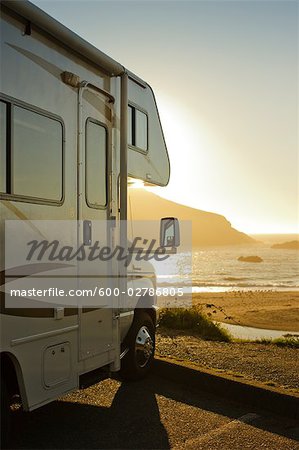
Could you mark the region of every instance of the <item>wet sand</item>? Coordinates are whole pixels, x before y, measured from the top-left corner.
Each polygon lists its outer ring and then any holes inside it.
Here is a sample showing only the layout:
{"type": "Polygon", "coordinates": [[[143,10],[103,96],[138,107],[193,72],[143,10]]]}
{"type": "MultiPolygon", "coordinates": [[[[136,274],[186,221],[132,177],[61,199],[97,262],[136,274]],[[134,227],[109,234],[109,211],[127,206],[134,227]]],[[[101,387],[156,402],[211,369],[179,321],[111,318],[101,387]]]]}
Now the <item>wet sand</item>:
{"type": "Polygon", "coordinates": [[[193,304],[201,306],[203,311],[211,316],[212,319],[222,322],[252,327],[277,330],[284,330],[292,332],[299,332],[299,292],[263,291],[250,291],[244,292],[238,291],[236,292],[214,293],[199,293],[193,294],[193,304]]]}

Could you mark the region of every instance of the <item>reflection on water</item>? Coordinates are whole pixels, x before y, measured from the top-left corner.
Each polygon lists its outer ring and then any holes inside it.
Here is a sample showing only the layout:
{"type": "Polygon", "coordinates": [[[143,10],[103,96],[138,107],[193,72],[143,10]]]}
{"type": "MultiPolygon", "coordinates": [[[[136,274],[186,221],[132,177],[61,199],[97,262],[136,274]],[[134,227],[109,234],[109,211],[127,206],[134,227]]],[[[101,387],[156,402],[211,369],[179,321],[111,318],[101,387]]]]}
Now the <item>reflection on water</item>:
{"type": "Polygon", "coordinates": [[[282,290],[299,291],[299,252],[292,250],[274,250],[268,245],[261,244],[255,245],[245,246],[206,247],[201,249],[194,248],[192,252],[181,251],[161,264],[154,263],[157,277],[157,281],[160,286],[179,285],[184,288],[186,294],[192,285],[192,293],[211,292],[221,292],[259,290],[282,290]],[[248,263],[238,261],[238,257],[244,255],[258,255],[264,260],[260,263],[248,263]]]}
{"type": "Polygon", "coordinates": [[[272,249],[270,245],[262,244],[252,244],[245,246],[235,246],[209,247],[198,249],[193,249],[192,282],[194,292],[221,292],[235,290],[274,289],[277,290],[281,289],[298,290],[299,286],[299,254],[296,250],[272,249]],[[263,259],[262,263],[248,263],[238,261],[239,256],[257,255],[263,259]]]}
{"type": "Polygon", "coordinates": [[[253,340],[266,338],[269,339],[274,339],[279,338],[285,336],[290,336],[290,335],[299,337],[299,333],[280,330],[275,330],[263,329],[251,327],[236,325],[219,322],[215,322],[222,326],[225,329],[229,331],[234,338],[240,339],[244,339],[253,340]]]}

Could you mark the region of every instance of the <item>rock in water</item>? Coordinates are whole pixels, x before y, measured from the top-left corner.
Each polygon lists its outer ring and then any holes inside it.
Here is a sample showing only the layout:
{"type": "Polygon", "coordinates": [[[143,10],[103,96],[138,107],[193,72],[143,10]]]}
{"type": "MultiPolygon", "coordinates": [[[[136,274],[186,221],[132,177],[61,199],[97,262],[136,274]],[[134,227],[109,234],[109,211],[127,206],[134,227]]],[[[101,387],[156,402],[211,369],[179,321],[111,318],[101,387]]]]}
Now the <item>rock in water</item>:
{"type": "Polygon", "coordinates": [[[252,262],[256,263],[263,262],[263,259],[261,257],[257,256],[240,256],[238,259],[238,261],[245,262],[252,262]]]}

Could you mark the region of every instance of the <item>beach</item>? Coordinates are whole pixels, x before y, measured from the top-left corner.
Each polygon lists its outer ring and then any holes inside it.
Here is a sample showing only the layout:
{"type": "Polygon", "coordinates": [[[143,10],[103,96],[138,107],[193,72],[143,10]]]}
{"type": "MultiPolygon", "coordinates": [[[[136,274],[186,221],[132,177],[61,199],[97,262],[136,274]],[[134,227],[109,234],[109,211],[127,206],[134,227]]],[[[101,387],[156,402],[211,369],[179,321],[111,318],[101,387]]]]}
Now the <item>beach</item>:
{"type": "Polygon", "coordinates": [[[261,291],[240,291],[209,293],[196,293],[192,295],[193,304],[202,307],[203,312],[210,314],[212,319],[221,322],[259,328],[277,330],[285,330],[291,332],[299,332],[299,292],[286,291],[261,291]]]}

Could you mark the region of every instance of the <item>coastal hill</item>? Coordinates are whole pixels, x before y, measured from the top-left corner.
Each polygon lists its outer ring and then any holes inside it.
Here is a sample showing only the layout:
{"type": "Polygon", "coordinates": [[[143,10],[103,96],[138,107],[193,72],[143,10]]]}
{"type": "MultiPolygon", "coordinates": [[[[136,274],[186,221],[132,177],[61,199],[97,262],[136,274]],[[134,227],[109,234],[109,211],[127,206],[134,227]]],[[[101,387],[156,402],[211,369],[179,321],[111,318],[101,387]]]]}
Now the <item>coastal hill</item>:
{"type": "Polygon", "coordinates": [[[280,249],[295,250],[299,250],[299,241],[297,240],[293,240],[295,241],[291,241],[277,244],[272,245],[271,248],[276,249],[280,249]]]}
{"type": "Polygon", "coordinates": [[[244,233],[240,232],[233,228],[228,220],[224,216],[217,214],[196,209],[173,202],[160,197],[144,189],[129,188],[129,211],[128,218],[130,218],[130,213],[133,220],[160,220],[160,218],[170,216],[176,217],[181,221],[187,220],[192,222],[192,246],[219,245],[249,244],[257,242],[255,240],[244,233]]]}

